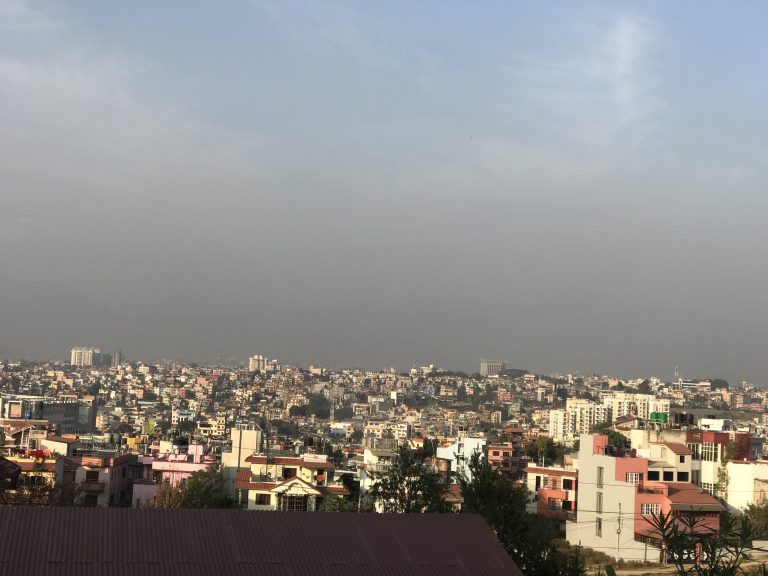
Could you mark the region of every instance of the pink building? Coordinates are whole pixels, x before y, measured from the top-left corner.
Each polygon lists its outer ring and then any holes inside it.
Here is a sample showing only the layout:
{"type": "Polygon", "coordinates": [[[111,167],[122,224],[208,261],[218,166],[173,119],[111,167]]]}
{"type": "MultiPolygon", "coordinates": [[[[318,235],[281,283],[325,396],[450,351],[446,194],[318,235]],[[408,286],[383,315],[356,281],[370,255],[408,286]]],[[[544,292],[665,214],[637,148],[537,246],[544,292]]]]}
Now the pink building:
{"type": "Polygon", "coordinates": [[[657,561],[664,556],[659,536],[655,533],[652,521],[654,516],[663,513],[679,518],[683,515],[695,518],[696,526],[695,531],[704,534],[719,528],[722,505],[701,488],[687,481],[691,476],[692,450],[683,444],[667,443],[651,444],[642,450],[642,457],[635,450],[623,451],[609,445],[607,435],[581,435],[578,462],[578,496],[579,508],[574,521],[566,523],[566,536],[570,543],[593,547],[617,558],[639,561],[657,561]]]}
{"type": "Polygon", "coordinates": [[[215,459],[204,454],[203,445],[199,444],[190,444],[187,453],[171,453],[160,455],[139,455],[138,460],[142,467],[141,478],[134,483],[133,490],[133,507],[138,507],[152,499],[156,493],[159,485],[166,481],[175,486],[185,481],[195,472],[208,470],[215,463],[215,459]]]}

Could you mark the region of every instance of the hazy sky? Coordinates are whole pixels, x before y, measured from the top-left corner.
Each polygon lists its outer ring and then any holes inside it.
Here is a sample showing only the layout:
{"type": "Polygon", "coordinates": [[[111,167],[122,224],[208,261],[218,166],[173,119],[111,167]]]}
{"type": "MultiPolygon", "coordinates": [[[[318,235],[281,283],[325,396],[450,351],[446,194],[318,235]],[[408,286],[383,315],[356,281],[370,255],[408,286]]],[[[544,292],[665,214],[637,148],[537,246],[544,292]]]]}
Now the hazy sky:
{"type": "Polygon", "coordinates": [[[531,370],[671,377],[676,364],[687,377],[720,377],[768,384],[768,70],[765,2],[289,2],[155,2],[36,2],[1,0],[0,13],[0,357],[65,358],[74,344],[122,350],[129,359],[213,360],[259,353],[307,364],[408,368],[416,362],[475,372],[483,356],[531,370]]]}

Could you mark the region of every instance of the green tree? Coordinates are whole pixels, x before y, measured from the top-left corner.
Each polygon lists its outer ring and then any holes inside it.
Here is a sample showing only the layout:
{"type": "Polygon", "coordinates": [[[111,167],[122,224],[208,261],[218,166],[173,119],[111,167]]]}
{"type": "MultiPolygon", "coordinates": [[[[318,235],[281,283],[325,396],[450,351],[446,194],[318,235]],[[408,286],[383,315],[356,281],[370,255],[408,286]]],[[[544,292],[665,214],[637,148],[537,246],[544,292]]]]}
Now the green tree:
{"type": "Polygon", "coordinates": [[[371,473],[374,480],[370,492],[375,503],[380,504],[384,512],[393,513],[415,513],[448,512],[449,508],[442,498],[442,488],[439,476],[421,462],[415,459],[410,450],[405,445],[400,448],[397,460],[386,471],[371,473]]]}
{"type": "Polygon", "coordinates": [[[612,425],[607,422],[602,422],[597,424],[593,427],[592,432],[596,434],[603,434],[608,436],[608,444],[619,448],[626,449],[630,449],[630,441],[622,434],[613,428],[612,425]]]}
{"type": "Polygon", "coordinates": [[[562,463],[565,452],[565,448],[554,441],[551,437],[545,436],[538,436],[534,442],[529,444],[526,449],[526,454],[533,460],[537,462],[541,462],[542,458],[551,462],[557,462],[562,463]]]}
{"type": "Polygon", "coordinates": [[[554,522],[541,516],[525,511],[530,496],[525,486],[517,486],[483,459],[479,452],[474,452],[470,458],[468,465],[469,474],[462,476],[459,480],[464,500],[462,512],[480,514],[494,531],[503,546],[527,576],[583,576],[586,572],[578,550],[570,555],[559,552],[553,544],[558,531],[554,522]]]}
{"type": "Polygon", "coordinates": [[[164,482],[159,486],[156,496],[145,505],[150,508],[226,508],[235,507],[236,503],[227,493],[222,472],[212,469],[204,471],[194,472],[184,483],[173,486],[168,482],[164,482]]]}
{"type": "Polygon", "coordinates": [[[745,515],[749,520],[752,526],[754,534],[756,538],[765,538],[768,534],[768,502],[759,505],[753,504],[748,505],[744,511],[745,515]]]}
{"type": "MultiPolygon", "coordinates": [[[[662,542],[667,562],[674,566],[677,576],[737,576],[756,573],[747,569],[742,564],[748,559],[747,550],[755,533],[754,528],[748,516],[730,517],[725,518],[719,530],[702,525],[700,520],[694,512],[675,515],[662,513],[653,516],[650,521],[655,532],[662,542]]],[[[766,564],[761,564],[756,571],[761,576],[767,575],[766,564]]]]}
{"type": "Polygon", "coordinates": [[[323,498],[317,510],[321,512],[356,512],[358,508],[356,504],[345,499],[333,496],[328,496],[323,498]]]}

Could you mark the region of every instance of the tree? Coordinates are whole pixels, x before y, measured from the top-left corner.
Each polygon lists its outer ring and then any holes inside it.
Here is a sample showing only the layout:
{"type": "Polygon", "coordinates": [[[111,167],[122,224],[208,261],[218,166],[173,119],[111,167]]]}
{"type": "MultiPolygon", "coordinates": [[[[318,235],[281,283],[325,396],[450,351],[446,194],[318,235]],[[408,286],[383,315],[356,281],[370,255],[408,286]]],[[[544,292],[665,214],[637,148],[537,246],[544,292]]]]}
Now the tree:
{"type": "Polygon", "coordinates": [[[210,469],[205,471],[194,472],[186,481],[175,486],[166,481],[161,484],[155,497],[145,505],[150,508],[228,508],[236,506],[236,502],[227,495],[223,474],[219,471],[210,469]]]}
{"type": "Polygon", "coordinates": [[[413,513],[446,512],[450,509],[442,498],[442,488],[439,477],[436,473],[429,469],[421,462],[415,459],[410,450],[405,445],[400,448],[397,460],[384,472],[375,472],[371,474],[374,480],[370,493],[375,503],[381,505],[384,512],[393,513],[413,513]]]}
{"type": "Polygon", "coordinates": [[[768,534],[768,501],[760,505],[749,504],[744,511],[745,515],[749,520],[752,526],[754,534],[756,538],[765,538],[768,534]]]}
{"type": "MultiPolygon", "coordinates": [[[[748,516],[735,517],[731,516],[725,519],[719,530],[705,526],[694,511],[675,515],[661,513],[650,518],[653,530],[662,543],[667,562],[673,565],[678,576],[737,576],[753,573],[742,566],[748,557],[746,552],[754,535],[754,528],[748,516]]],[[[761,564],[756,572],[762,576],[767,575],[766,564],[761,564]]]]}
{"type": "Polygon", "coordinates": [[[622,434],[613,428],[612,425],[607,422],[602,422],[597,424],[593,427],[592,432],[596,434],[603,434],[608,436],[608,444],[623,449],[630,449],[630,441],[622,434]]]}
{"type": "Polygon", "coordinates": [[[333,496],[325,496],[320,503],[316,511],[325,512],[357,512],[357,506],[355,503],[351,502],[346,499],[333,496]]]}
{"type": "Polygon", "coordinates": [[[564,554],[555,549],[554,540],[557,535],[557,527],[551,520],[525,511],[529,496],[526,487],[516,485],[492,466],[476,451],[471,455],[468,465],[469,475],[462,475],[459,480],[464,500],[462,512],[480,514],[494,531],[501,543],[526,576],[584,576],[585,570],[578,549],[571,555],[564,554]]]}
{"type": "Polygon", "coordinates": [[[562,463],[564,457],[565,451],[564,447],[556,443],[551,437],[545,436],[538,436],[535,441],[529,444],[526,449],[526,454],[533,460],[537,462],[541,462],[542,458],[551,462],[558,462],[562,463]]]}

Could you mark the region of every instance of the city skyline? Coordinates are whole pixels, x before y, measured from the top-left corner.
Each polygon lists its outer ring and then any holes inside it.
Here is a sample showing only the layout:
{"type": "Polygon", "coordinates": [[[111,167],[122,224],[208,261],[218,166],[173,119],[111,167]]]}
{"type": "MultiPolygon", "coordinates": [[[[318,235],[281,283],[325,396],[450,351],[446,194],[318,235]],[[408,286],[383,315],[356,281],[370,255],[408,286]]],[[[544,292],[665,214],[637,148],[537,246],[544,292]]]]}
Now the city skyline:
{"type": "Polygon", "coordinates": [[[685,376],[767,383],[768,301],[763,247],[768,245],[765,149],[768,89],[760,58],[768,42],[760,30],[768,11],[763,4],[584,2],[535,6],[513,3],[474,5],[396,2],[382,6],[343,2],[132,3],[129,7],[9,0],[0,4],[0,271],[0,358],[60,358],[80,342],[136,358],[205,361],[260,353],[327,366],[407,367],[425,362],[464,371],[485,356],[540,373],[595,373],[670,377],[677,365],[685,376]]]}

